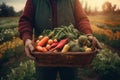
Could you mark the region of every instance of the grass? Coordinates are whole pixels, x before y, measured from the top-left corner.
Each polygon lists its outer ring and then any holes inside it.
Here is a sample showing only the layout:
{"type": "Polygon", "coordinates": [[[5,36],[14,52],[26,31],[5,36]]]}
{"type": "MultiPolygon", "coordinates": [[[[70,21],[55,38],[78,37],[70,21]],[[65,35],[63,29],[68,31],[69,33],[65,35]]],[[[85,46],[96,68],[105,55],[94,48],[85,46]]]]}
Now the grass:
{"type": "Polygon", "coordinates": [[[120,15],[106,15],[108,16],[102,15],[97,15],[95,16],[89,16],[89,18],[91,25],[93,31],[95,35],[98,39],[99,40],[108,45],[114,48],[120,49],[120,45],[117,44],[120,42],[120,17],[119,19],[120,15]]]}
{"type": "Polygon", "coordinates": [[[0,44],[4,43],[3,42],[12,40],[12,38],[16,36],[17,37],[18,37],[18,33],[17,28],[18,30],[17,26],[18,28],[18,17],[3,17],[5,18],[0,18],[0,44]]]}
{"type": "Polygon", "coordinates": [[[3,17],[5,18],[0,18],[0,33],[2,29],[7,29],[16,28],[18,25],[18,17],[3,17]]]}
{"type": "Polygon", "coordinates": [[[113,31],[114,32],[119,31],[120,33],[120,25],[115,25],[115,26],[104,24],[100,23],[96,23],[95,25],[100,28],[107,29],[109,29],[113,31]]]}
{"type": "Polygon", "coordinates": [[[0,25],[11,24],[17,24],[18,22],[18,18],[20,17],[4,17],[0,18],[0,25]]]}
{"type": "Polygon", "coordinates": [[[109,23],[109,22],[113,23],[117,23],[120,24],[119,21],[120,23],[120,15],[106,15],[108,16],[104,15],[97,15],[95,16],[88,16],[90,20],[90,21],[95,22],[93,21],[98,22],[104,22],[109,23]]]}

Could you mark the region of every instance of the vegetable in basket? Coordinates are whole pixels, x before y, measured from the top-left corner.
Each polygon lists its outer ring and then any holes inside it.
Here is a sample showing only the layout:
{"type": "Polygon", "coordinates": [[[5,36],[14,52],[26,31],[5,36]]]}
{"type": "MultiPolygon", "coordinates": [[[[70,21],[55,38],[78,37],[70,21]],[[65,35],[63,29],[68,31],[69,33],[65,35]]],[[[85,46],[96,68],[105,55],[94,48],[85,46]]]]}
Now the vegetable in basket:
{"type": "Polygon", "coordinates": [[[56,47],[51,49],[50,51],[54,51],[56,49],[62,49],[67,42],[68,40],[68,38],[64,38],[66,39],[63,39],[58,43],[56,47]]]}
{"type": "Polygon", "coordinates": [[[44,37],[39,41],[37,45],[39,46],[43,46],[48,42],[49,38],[50,37],[46,36],[44,37]]]}

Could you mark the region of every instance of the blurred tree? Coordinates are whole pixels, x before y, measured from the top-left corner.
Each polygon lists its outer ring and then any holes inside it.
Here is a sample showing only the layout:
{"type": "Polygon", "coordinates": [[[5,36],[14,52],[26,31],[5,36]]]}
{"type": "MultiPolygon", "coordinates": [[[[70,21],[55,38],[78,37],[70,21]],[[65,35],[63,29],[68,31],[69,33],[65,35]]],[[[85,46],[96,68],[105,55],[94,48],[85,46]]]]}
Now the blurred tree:
{"type": "Polygon", "coordinates": [[[117,15],[118,14],[120,14],[120,9],[118,7],[116,10],[117,15]]]}
{"type": "Polygon", "coordinates": [[[16,12],[16,16],[21,16],[21,15],[23,11],[23,10],[18,11],[20,12],[16,12]]]}
{"type": "Polygon", "coordinates": [[[106,13],[114,13],[116,8],[116,5],[111,6],[113,5],[111,3],[107,1],[108,2],[105,2],[102,6],[103,12],[106,13]]]}
{"type": "Polygon", "coordinates": [[[99,7],[95,6],[94,11],[95,15],[96,14],[98,13],[98,8],[99,7]]]}
{"type": "Polygon", "coordinates": [[[85,4],[85,5],[84,9],[87,14],[88,11],[88,5],[86,1],[85,4]]]}
{"type": "Polygon", "coordinates": [[[91,6],[89,6],[87,12],[87,13],[89,16],[92,12],[91,6]]]}
{"type": "Polygon", "coordinates": [[[6,17],[11,16],[15,16],[15,13],[17,12],[15,12],[13,7],[6,5],[6,3],[2,2],[4,3],[0,4],[0,17],[6,17]]]}
{"type": "Polygon", "coordinates": [[[89,7],[87,2],[85,2],[84,10],[86,13],[86,14],[90,15],[92,12],[91,6],[90,5],[89,7]]]}
{"type": "Polygon", "coordinates": [[[112,12],[115,12],[116,6],[115,4],[112,8],[112,12]]]}

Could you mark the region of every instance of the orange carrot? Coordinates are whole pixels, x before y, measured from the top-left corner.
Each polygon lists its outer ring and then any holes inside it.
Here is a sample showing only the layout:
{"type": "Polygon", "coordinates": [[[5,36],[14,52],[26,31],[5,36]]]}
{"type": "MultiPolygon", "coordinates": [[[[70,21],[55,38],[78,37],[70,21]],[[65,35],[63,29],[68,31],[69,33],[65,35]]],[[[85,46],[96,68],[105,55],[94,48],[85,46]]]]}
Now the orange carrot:
{"type": "Polygon", "coordinates": [[[36,46],[36,50],[42,52],[43,51],[43,47],[40,46],[36,46]]]}
{"type": "Polygon", "coordinates": [[[49,38],[50,37],[46,36],[44,37],[39,41],[37,45],[39,46],[43,46],[48,42],[49,38]]]}
{"type": "Polygon", "coordinates": [[[43,52],[47,52],[48,51],[44,46],[43,48],[43,52]]]}

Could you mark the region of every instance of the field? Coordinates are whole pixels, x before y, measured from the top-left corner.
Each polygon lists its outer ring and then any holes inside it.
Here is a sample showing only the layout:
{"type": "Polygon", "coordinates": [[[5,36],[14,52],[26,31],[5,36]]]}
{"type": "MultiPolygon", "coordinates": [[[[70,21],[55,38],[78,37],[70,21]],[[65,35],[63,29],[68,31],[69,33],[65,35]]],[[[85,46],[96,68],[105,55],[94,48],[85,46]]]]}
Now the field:
{"type": "Polygon", "coordinates": [[[108,15],[106,16],[100,15],[96,16],[89,16],[90,21],[93,32],[98,39],[104,43],[108,44],[107,45],[120,50],[120,45],[117,43],[120,43],[120,15],[108,15]]]}
{"type": "MultiPolygon", "coordinates": [[[[102,15],[98,15],[96,16],[88,16],[90,20],[90,21],[94,36],[96,36],[103,46],[103,48],[95,58],[93,61],[93,62],[90,67],[83,68],[79,68],[79,72],[78,75],[81,80],[120,80],[120,59],[119,55],[120,45],[119,46],[120,40],[120,15],[107,15],[109,16],[102,15]]],[[[35,73],[34,62],[25,57],[24,52],[24,48],[22,40],[18,37],[18,21],[19,17],[3,17],[5,18],[0,18],[0,80],[35,80],[35,76],[34,78],[35,73]]],[[[59,75],[57,79],[58,80],[59,80],[59,75]]]]}

